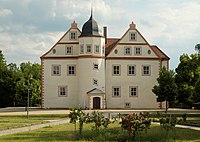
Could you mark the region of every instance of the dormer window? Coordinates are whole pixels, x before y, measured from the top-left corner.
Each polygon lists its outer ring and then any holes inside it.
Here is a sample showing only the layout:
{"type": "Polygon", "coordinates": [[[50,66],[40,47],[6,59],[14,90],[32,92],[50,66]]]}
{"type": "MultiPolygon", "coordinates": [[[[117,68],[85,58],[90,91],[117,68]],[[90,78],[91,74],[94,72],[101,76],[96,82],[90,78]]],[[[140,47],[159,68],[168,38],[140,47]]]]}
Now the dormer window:
{"type": "Polygon", "coordinates": [[[67,46],[66,49],[66,53],[67,55],[71,55],[72,53],[72,47],[71,46],[67,46]]]}
{"type": "Polygon", "coordinates": [[[91,45],[87,45],[87,53],[91,53],[92,52],[91,45]]]}
{"type": "Polygon", "coordinates": [[[74,32],[70,32],[70,40],[76,40],[77,38],[77,32],[73,31],[74,32]]]}
{"type": "Polygon", "coordinates": [[[135,32],[131,32],[129,35],[129,40],[132,41],[136,41],[136,33],[135,32]]]}

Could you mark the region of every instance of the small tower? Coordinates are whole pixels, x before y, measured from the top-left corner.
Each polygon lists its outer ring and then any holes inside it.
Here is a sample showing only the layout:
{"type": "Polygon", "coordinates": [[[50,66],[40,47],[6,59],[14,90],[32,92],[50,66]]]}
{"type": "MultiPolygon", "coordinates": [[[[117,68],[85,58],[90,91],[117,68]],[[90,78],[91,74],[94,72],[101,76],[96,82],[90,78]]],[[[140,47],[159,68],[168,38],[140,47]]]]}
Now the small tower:
{"type": "Polygon", "coordinates": [[[81,34],[79,37],[79,48],[78,69],[78,87],[79,105],[84,108],[97,109],[103,109],[104,107],[105,93],[105,38],[101,35],[99,34],[97,22],[93,19],[92,11],[91,15],[88,21],[83,25],[81,34]]]}

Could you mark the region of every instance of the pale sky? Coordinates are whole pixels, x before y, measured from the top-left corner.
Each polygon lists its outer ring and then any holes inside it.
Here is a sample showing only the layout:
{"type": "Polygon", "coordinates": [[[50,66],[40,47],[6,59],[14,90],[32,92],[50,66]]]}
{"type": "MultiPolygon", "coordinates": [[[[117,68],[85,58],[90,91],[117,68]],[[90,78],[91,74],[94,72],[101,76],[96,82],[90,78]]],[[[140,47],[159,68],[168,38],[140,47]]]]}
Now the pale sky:
{"type": "Polygon", "coordinates": [[[93,16],[100,27],[107,26],[108,30],[108,37],[113,37],[120,38],[126,31],[129,27],[129,24],[133,21],[136,25],[136,27],[148,42],[152,45],[156,45],[171,58],[170,63],[170,69],[175,69],[179,62],[179,58],[183,53],[190,54],[195,53],[194,46],[198,43],[200,43],[200,0],[0,0],[0,47],[8,63],[17,63],[18,65],[22,62],[26,61],[30,61],[33,63],[40,63],[40,56],[49,50],[70,27],[71,23],[75,20],[77,23],[80,30],[81,30],[84,23],[89,19],[91,6],[93,4],[93,16]]]}

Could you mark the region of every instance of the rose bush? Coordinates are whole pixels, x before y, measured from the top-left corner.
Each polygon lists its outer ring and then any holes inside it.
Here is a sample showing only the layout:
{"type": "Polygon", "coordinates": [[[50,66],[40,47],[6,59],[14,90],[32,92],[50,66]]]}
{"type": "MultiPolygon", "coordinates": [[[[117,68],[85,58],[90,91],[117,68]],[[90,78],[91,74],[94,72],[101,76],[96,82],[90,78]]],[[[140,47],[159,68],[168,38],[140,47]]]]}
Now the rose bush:
{"type": "Polygon", "coordinates": [[[124,117],[122,117],[122,121],[120,123],[122,128],[126,130],[127,130],[127,131],[129,135],[129,137],[131,136],[135,137],[137,131],[141,131],[145,130],[147,133],[147,129],[150,127],[151,123],[151,119],[149,119],[148,114],[140,113],[141,114],[132,113],[134,114],[130,114],[124,117]]]}

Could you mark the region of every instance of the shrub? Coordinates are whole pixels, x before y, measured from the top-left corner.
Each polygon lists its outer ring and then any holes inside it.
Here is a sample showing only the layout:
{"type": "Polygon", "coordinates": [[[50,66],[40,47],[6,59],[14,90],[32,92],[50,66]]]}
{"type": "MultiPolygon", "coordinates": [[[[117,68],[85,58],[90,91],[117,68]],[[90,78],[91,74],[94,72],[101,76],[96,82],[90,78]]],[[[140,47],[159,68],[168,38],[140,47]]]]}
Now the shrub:
{"type": "Polygon", "coordinates": [[[151,123],[151,120],[149,119],[147,114],[144,114],[140,113],[139,115],[134,113],[132,114],[130,114],[124,117],[122,117],[122,122],[120,122],[122,128],[126,130],[129,136],[129,139],[132,135],[134,139],[134,136],[135,138],[136,132],[145,130],[147,133],[147,129],[150,127],[151,123]]]}

